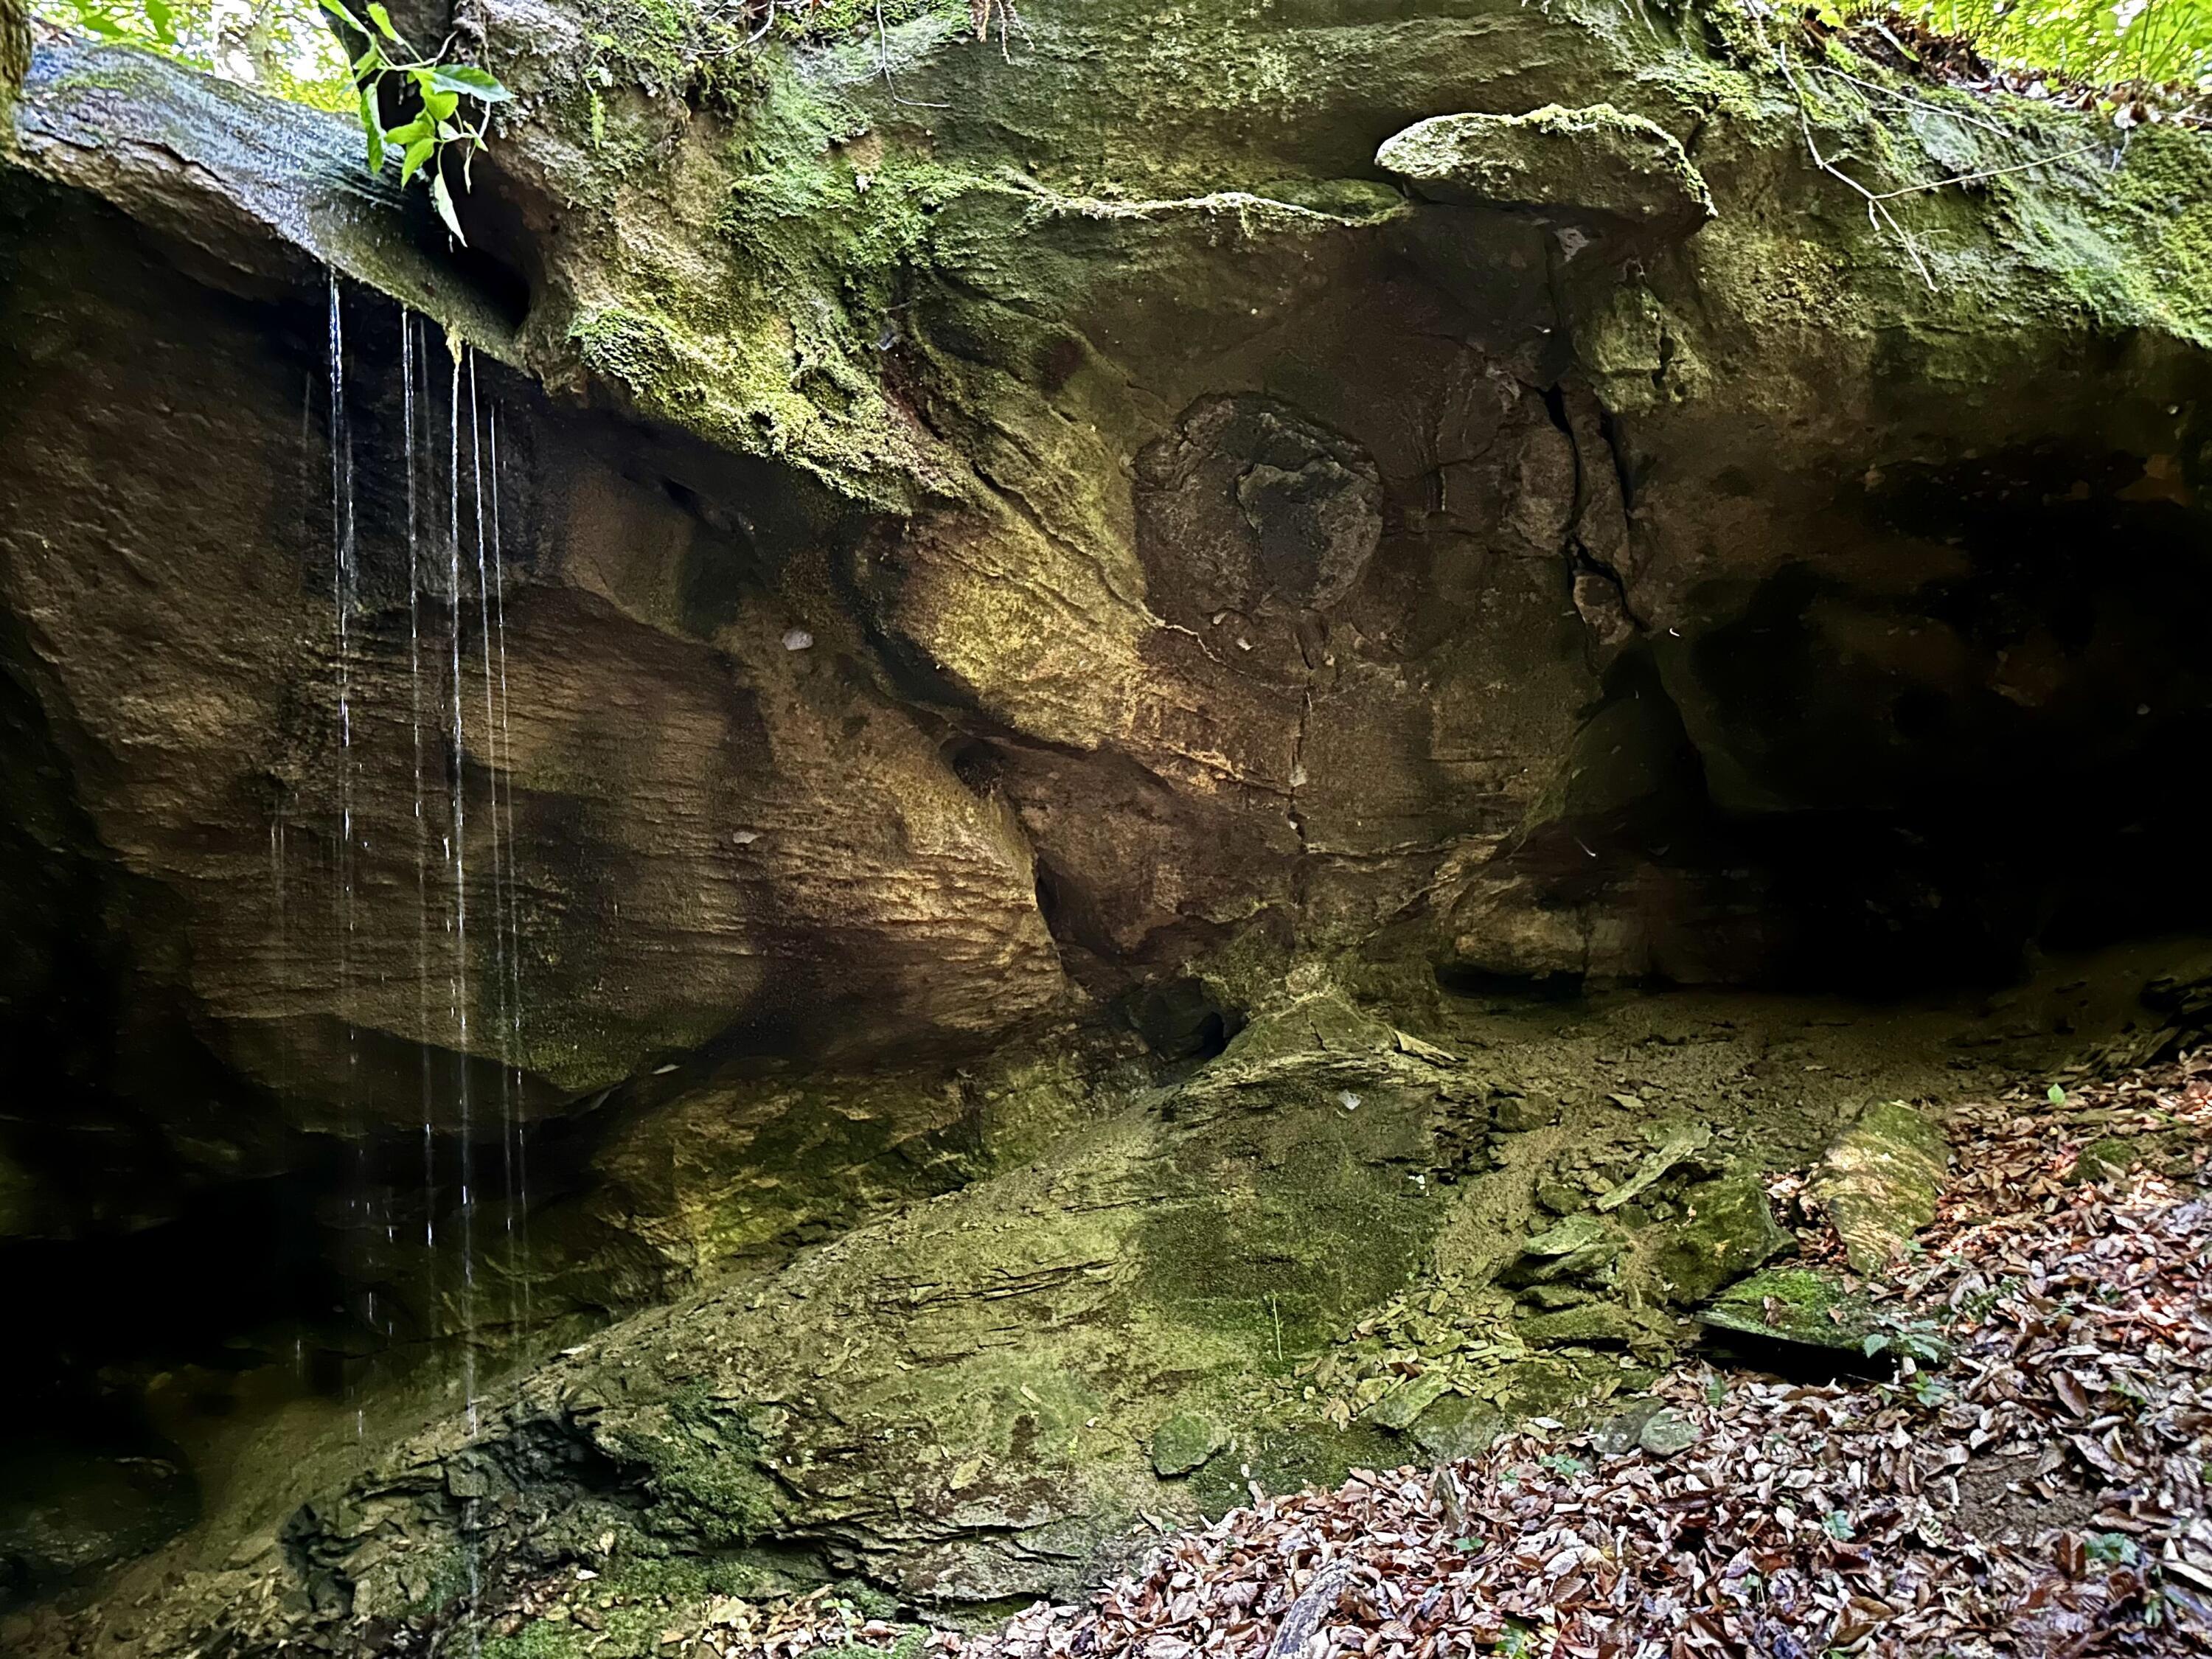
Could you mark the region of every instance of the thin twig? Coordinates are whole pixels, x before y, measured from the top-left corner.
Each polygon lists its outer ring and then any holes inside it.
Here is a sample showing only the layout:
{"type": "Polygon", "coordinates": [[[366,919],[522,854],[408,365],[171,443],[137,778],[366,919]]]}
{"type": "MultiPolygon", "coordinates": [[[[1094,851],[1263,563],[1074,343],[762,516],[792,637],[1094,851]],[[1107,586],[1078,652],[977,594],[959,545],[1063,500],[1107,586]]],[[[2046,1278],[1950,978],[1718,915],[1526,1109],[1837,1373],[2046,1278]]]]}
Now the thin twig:
{"type": "Polygon", "coordinates": [[[1978,118],[1927,100],[1913,97],[1825,64],[1808,65],[1818,72],[1842,79],[1863,90],[1876,93],[1916,109],[1939,115],[1987,131],[2010,140],[2020,141],[2023,136],[1988,120],[1978,118]]]}
{"type": "Polygon", "coordinates": [[[945,109],[952,106],[948,103],[935,103],[904,99],[896,90],[890,67],[888,49],[888,40],[883,0],[875,0],[875,14],[878,33],[879,70],[893,102],[909,107],[945,109]]]}
{"type": "Polygon", "coordinates": [[[1869,201],[1880,202],[1923,191],[1938,190],[1951,185],[1961,185],[2033,169],[2104,150],[2101,143],[2010,166],[1963,174],[1869,196],[1869,201]]]}
{"type": "Polygon", "coordinates": [[[1797,104],[1802,135],[1810,156],[1820,169],[1842,182],[1867,201],[1869,220],[1879,229],[1884,223],[1896,235],[1931,294],[1939,290],[1913,239],[1897,221],[1883,200],[1820,154],[1814,138],[1802,89],[1790,66],[1787,52],[1780,46],[1776,46],[1777,63],[1797,104]]]}

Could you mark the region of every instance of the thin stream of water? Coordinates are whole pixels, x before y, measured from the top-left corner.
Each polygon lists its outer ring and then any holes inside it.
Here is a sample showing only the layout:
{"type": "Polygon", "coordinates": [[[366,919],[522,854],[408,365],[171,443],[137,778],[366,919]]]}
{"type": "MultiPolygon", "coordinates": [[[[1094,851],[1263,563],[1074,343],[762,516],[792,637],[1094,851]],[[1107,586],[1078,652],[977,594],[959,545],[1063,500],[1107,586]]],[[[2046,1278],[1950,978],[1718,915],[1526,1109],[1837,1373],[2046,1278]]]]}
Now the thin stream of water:
{"type": "Polygon", "coordinates": [[[412,806],[416,909],[416,976],[426,1309],[435,1310],[438,1294],[436,1247],[436,1165],[434,1129],[435,1084],[431,1041],[430,983],[429,827],[425,810],[422,659],[421,645],[422,598],[423,591],[419,473],[428,455],[418,441],[416,394],[422,321],[403,305],[400,311],[403,392],[403,444],[406,477],[406,536],[408,547],[412,806]]]}
{"type": "MultiPolygon", "coordinates": [[[[336,851],[334,886],[338,911],[337,1000],[342,1018],[349,1014],[353,915],[353,808],[350,620],[356,591],[352,444],[345,410],[343,309],[338,278],[333,271],[329,281],[329,368],[332,521],[332,600],[337,641],[337,683],[339,722],[338,789],[340,806],[340,832],[336,851]]],[[[346,1095],[350,1104],[350,1075],[354,1061],[349,1018],[346,1095]]]]}
{"type": "Polygon", "coordinates": [[[463,585],[459,508],[461,386],[465,347],[449,336],[453,365],[449,395],[449,497],[448,532],[452,696],[451,821],[453,894],[453,966],[451,988],[458,1062],[456,1070],[462,1278],[461,1306],[463,1370],[467,1431],[472,1437],[477,1430],[475,1339],[474,1210],[471,1091],[468,1073],[469,1018],[465,778],[465,735],[463,704],[463,585]]]}
{"type": "MultiPolygon", "coordinates": [[[[345,1031],[345,1056],[339,1103],[346,1144],[355,1151],[352,1179],[345,1200],[348,1241],[358,1240],[369,1218],[356,1114],[356,1069],[358,1060],[353,1009],[356,847],[354,736],[352,715],[352,619],[358,599],[357,526],[352,432],[347,410],[343,295],[335,270],[329,273],[329,392],[332,535],[331,596],[337,647],[336,675],[339,730],[337,770],[339,832],[334,856],[333,897],[337,911],[336,1004],[345,1031]]],[[[356,1439],[365,1432],[365,1413],[356,1406],[356,1439]]],[[[374,1327],[373,1295],[366,1308],[368,1322],[374,1327]]]]}
{"type": "Polygon", "coordinates": [[[528,1250],[528,1188],[526,1136],[521,1115],[522,1074],[520,911],[517,892],[518,847],[514,813],[514,756],[507,669],[504,562],[500,489],[501,467],[496,403],[489,416],[491,493],[493,610],[498,668],[498,719],[492,808],[496,817],[501,811],[501,792],[503,787],[507,863],[504,911],[507,1015],[506,1047],[515,1115],[512,1123],[509,1220],[510,1284],[517,1301],[520,1327],[527,1330],[532,1315],[530,1284],[521,1267],[528,1250]]]}
{"type": "Polygon", "coordinates": [[[494,1040],[500,1048],[500,1121],[504,1187],[510,1201],[504,1206],[505,1267],[508,1277],[509,1323],[513,1321],[514,1113],[512,1055],[506,1048],[508,1032],[504,875],[498,795],[500,763],[490,607],[491,578],[486,530],[486,498],[484,484],[484,429],[475,357],[470,354],[468,365],[480,664],[484,706],[484,743],[490,792],[489,839],[492,912],[492,966],[495,1012],[494,1040]]]}

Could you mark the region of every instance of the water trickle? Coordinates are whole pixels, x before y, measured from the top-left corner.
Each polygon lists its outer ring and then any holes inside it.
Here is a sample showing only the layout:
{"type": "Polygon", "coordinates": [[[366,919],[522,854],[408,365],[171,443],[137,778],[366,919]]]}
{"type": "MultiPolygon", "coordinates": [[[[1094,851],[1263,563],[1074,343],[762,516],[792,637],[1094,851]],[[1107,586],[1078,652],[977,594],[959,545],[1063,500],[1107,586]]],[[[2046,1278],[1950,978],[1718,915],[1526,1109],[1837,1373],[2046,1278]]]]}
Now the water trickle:
{"type": "Polygon", "coordinates": [[[344,1030],[345,1050],[339,1103],[345,1141],[354,1151],[345,1206],[345,1241],[357,1248],[368,1217],[363,1145],[356,1121],[357,1051],[352,978],[355,957],[356,789],[353,719],[353,619],[358,599],[358,549],[353,436],[346,402],[344,310],[338,276],[333,270],[328,276],[328,362],[332,538],[331,597],[336,652],[335,673],[338,722],[337,776],[338,831],[333,860],[332,893],[336,939],[335,1006],[344,1030]]]}
{"type": "Polygon", "coordinates": [[[528,1252],[528,1197],[527,1148],[521,1114],[522,1073],[520,913],[517,894],[518,847],[514,815],[513,744],[508,690],[503,544],[501,514],[498,409],[495,404],[489,419],[491,497],[493,612],[498,670],[497,726],[495,750],[493,811],[500,817],[503,788],[507,867],[503,909],[506,1017],[504,1042],[514,1116],[510,1123],[509,1233],[510,1283],[518,1305],[510,1310],[526,1331],[531,1321],[531,1293],[527,1273],[519,1270],[528,1252]]]}
{"type": "Polygon", "coordinates": [[[403,305],[400,314],[403,391],[403,445],[406,483],[406,532],[408,556],[413,838],[416,898],[416,978],[425,1291],[424,1306],[434,1309],[437,1300],[436,1218],[435,1087],[430,1017],[429,834],[424,797],[424,706],[421,623],[423,580],[419,475],[428,454],[417,436],[416,387],[421,320],[403,305]]]}
{"type": "MultiPolygon", "coordinates": [[[[353,923],[352,859],[353,821],[350,621],[356,587],[352,452],[345,406],[343,305],[337,277],[333,271],[329,278],[329,434],[331,476],[332,562],[331,585],[337,655],[336,667],[339,736],[337,769],[340,826],[335,860],[334,892],[338,909],[337,992],[341,1016],[346,1015],[353,923]]],[[[349,1036],[348,1072],[353,1063],[349,1036]]]]}
{"type": "Polygon", "coordinates": [[[484,483],[484,428],[479,397],[476,360],[471,353],[467,362],[471,428],[479,657],[483,691],[485,757],[490,786],[489,830],[490,890],[493,900],[491,966],[495,1014],[493,1041],[501,1048],[500,1115],[504,1185],[510,1200],[504,1211],[505,1264],[510,1291],[509,1322],[513,1322],[512,1288],[514,1270],[512,1196],[514,1186],[513,1152],[514,1112],[511,1054],[507,1052],[506,929],[501,827],[498,798],[500,763],[490,599],[492,584],[486,529],[487,499],[484,483]]]}
{"type": "Polygon", "coordinates": [[[455,336],[447,337],[453,366],[449,392],[448,549],[452,746],[450,762],[451,865],[453,884],[452,1003],[459,1065],[456,1069],[459,1188],[463,1381],[467,1431],[472,1437],[477,1428],[475,1351],[474,1180],[471,1090],[468,1069],[469,1026],[465,777],[465,738],[463,685],[463,588],[459,479],[462,375],[466,349],[455,336]]]}

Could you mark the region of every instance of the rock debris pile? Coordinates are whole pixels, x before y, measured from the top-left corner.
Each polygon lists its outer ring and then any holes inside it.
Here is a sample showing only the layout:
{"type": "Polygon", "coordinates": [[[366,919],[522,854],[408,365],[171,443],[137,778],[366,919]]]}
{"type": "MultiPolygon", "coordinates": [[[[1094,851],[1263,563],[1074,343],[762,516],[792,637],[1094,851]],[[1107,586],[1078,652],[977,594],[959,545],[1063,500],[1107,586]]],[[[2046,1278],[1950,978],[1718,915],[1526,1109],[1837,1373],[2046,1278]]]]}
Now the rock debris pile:
{"type": "MultiPolygon", "coordinates": [[[[2103,1084],[1959,1106],[1948,1115],[1954,1164],[1933,1224],[1877,1278],[1852,1279],[1832,1224],[1800,1206],[1802,1267],[1790,1276],[1832,1284],[1832,1326],[1856,1320],[1850,1343],[1792,1341],[1778,1308],[1773,1341],[1717,1330],[1741,1348],[1678,1370],[1628,1413],[1578,1425],[1540,1418],[1479,1456],[1436,1469],[1358,1473],[1338,1491],[1267,1498],[1165,1543],[1139,1571],[1079,1606],[1039,1605],[987,1636],[919,1632],[812,1597],[802,1619],[731,1615],[702,1630],[664,1632],[663,1653],[793,1656],[836,1648],[940,1652],[972,1659],[1285,1659],[1351,1654],[1398,1659],[1493,1652],[1593,1659],[1759,1656],[2170,1653],[2212,1650],[2212,1528],[2203,1491],[2212,1440],[2212,1315],[2206,1302],[2212,1054],[2103,1084]]],[[[1775,1186],[1785,1201],[1807,1184],[1785,1176],[1775,1186]]]]}

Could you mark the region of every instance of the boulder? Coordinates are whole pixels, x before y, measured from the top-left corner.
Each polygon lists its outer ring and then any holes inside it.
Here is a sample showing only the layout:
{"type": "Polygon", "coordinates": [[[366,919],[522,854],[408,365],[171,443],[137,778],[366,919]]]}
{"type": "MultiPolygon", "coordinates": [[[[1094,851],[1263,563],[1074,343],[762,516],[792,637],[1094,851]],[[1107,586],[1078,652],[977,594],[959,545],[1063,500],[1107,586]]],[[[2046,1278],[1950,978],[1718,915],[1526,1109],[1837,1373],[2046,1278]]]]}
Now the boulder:
{"type": "Polygon", "coordinates": [[[1863,1275],[1882,1273],[1917,1233],[1934,1220],[1948,1162],[1948,1148],[1940,1129],[1923,1115],[1902,1101],[1868,1104],[1830,1143],[1808,1187],[1808,1194],[1825,1209],[1844,1241],[1851,1267],[1863,1275]]]}
{"type": "Polygon", "coordinates": [[[1699,1314],[1704,1325],[1718,1331],[1854,1355],[1863,1354],[1866,1339],[1880,1329],[1873,1304],[1847,1289],[1832,1275],[1807,1268],[1781,1268],[1759,1272],[1733,1285],[1699,1314]]]}
{"type": "Polygon", "coordinates": [[[1228,1437],[1222,1426],[1211,1417],[1200,1413],[1187,1412],[1174,1416],[1155,1431],[1151,1440],[1151,1460],[1154,1472],[1164,1479],[1187,1474],[1200,1467],[1227,1443],[1228,1437]]]}
{"type": "Polygon", "coordinates": [[[1375,158],[1377,166],[1404,179],[1426,199],[1462,204],[1561,209],[1607,216],[1638,227],[1682,234],[1717,216],[1711,192],[1674,135],[1654,121],[1603,103],[1576,109],[1551,105],[1522,114],[1469,113],[1431,117],[1386,140],[1375,158]]]}
{"type": "Polygon", "coordinates": [[[1715,1179],[1684,1187],[1678,1200],[1682,1214],[1679,1220],[1654,1225],[1638,1240],[1639,1267],[1656,1279],[1662,1296],[1681,1308],[1693,1308],[1780,1254],[1795,1248],[1795,1242],[1774,1218],[1763,1182],[1753,1169],[1738,1169],[1715,1179]]]}

